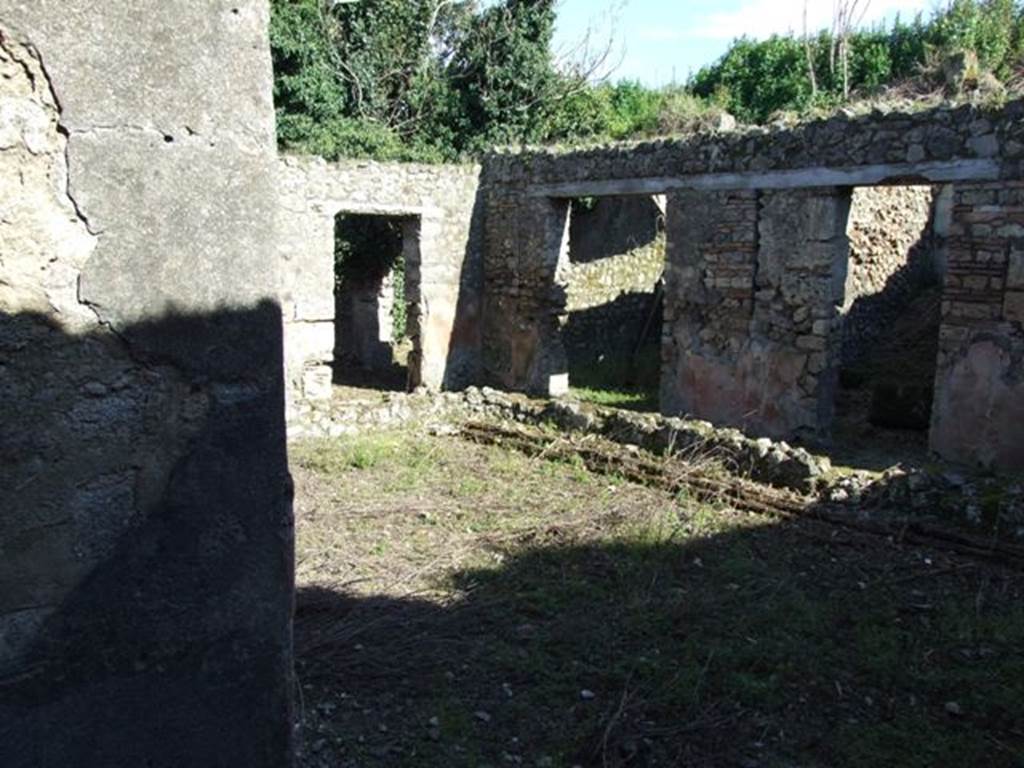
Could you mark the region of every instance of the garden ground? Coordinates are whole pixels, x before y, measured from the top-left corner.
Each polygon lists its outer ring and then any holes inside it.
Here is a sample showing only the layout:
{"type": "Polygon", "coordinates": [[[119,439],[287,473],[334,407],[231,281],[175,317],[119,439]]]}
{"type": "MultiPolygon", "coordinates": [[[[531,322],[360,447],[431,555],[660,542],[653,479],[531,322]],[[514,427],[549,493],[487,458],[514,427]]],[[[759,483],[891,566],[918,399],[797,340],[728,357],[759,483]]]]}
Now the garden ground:
{"type": "Polygon", "coordinates": [[[849,766],[1024,765],[1024,573],[807,519],[782,522],[642,486],[567,463],[412,429],[292,445],[297,525],[297,673],[300,692],[300,766],[362,766],[849,766]]]}

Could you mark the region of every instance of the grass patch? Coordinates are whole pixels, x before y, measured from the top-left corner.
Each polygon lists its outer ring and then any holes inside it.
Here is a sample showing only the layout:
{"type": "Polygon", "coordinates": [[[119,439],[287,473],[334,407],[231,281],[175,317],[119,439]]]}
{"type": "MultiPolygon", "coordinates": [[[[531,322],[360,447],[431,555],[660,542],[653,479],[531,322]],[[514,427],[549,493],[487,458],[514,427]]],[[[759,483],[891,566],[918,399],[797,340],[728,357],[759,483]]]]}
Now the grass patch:
{"type": "Polygon", "coordinates": [[[581,401],[592,403],[596,405],[642,411],[652,411],[657,410],[657,400],[651,393],[633,390],[611,389],[598,389],[586,387],[571,387],[571,393],[581,401]]]}
{"type": "Polygon", "coordinates": [[[659,408],[660,350],[657,345],[646,345],[637,355],[627,358],[608,358],[585,364],[577,363],[570,366],[571,391],[578,399],[598,405],[655,413],[659,408]]]}
{"type": "Polygon", "coordinates": [[[557,463],[451,439],[392,434],[295,447],[299,594],[296,639],[305,711],[302,765],[419,766],[541,765],[545,766],[720,765],[792,766],[963,765],[1021,766],[1024,756],[1020,703],[1024,698],[1024,575],[833,528],[813,520],[774,523],[590,473],[578,465],[557,463]]]}

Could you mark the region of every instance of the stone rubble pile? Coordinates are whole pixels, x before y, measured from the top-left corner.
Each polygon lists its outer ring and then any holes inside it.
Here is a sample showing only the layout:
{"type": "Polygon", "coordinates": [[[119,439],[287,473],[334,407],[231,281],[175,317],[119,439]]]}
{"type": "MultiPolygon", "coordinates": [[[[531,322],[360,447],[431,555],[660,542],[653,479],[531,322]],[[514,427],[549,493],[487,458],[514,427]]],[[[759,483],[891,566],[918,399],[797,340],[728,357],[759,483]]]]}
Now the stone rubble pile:
{"type": "Polygon", "coordinates": [[[460,393],[431,393],[422,389],[412,393],[387,393],[362,400],[332,401],[329,406],[303,406],[290,422],[290,437],[338,437],[370,430],[391,428],[414,423],[438,430],[462,419],[489,418],[541,425],[553,425],[565,431],[600,435],[619,443],[631,445],[656,453],[686,456],[693,461],[715,461],[738,473],[767,484],[808,493],[816,490],[831,469],[828,459],[814,456],[804,449],[765,438],[753,439],[734,429],[717,429],[708,422],[637,413],[579,403],[572,400],[533,400],[521,395],[502,393],[489,388],[471,387],[460,393]]]}
{"type": "Polygon", "coordinates": [[[858,517],[875,517],[885,510],[892,514],[923,516],[1024,540],[1024,481],[994,475],[981,477],[944,468],[909,469],[898,466],[884,472],[836,471],[828,458],[782,441],[752,438],[733,428],[716,428],[708,422],[595,406],[570,399],[540,400],[486,388],[471,387],[462,392],[433,393],[422,388],[412,393],[374,393],[361,400],[337,400],[319,407],[304,406],[290,424],[291,439],[307,437],[334,438],[368,431],[417,426],[436,434],[455,434],[459,421],[494,420],[552,427],[574,435],[593,435],[662,455],[669,454],[695,463],[710,462],[761,483],[800,492],[858,517]]]}

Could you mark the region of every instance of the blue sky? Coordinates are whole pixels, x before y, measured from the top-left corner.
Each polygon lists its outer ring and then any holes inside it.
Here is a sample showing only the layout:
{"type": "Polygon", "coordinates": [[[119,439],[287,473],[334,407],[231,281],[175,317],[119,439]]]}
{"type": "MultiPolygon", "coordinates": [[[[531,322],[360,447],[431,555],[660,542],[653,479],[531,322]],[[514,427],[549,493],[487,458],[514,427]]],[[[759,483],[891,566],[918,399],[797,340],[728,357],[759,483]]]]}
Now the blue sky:
{"type": "MultiPolygon", "coordinates": [[[[717,59],[726,49],[731,40],[742,35],[761,38],[777,32],[802,31],[804,0],[561,0],[555,50],[566,52],[574,51],[588,28],[593,28],[597,39],[605,41],[613,29],[617,48],[613,60],[622,62],[611,77],[638,79],[650,85],[661,85],[676,80],[683,83],[690,72],[717,59]]],[[[872,0],[864,23],[892,19],[898,12],[908,19],[920,10],[929,15],[936,6],[945,4],[944,0],[872,0]]],[[[809,0],[808,10],[810,26],[816,28],[830,26],[833,0],[809,0]]]]}

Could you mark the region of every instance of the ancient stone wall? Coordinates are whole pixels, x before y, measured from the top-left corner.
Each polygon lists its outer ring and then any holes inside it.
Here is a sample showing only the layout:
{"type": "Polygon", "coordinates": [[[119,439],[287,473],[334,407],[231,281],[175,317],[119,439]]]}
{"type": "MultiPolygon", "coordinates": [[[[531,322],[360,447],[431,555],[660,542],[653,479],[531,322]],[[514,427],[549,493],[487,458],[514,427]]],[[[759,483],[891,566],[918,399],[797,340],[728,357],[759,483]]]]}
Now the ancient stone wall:
{"type": "Polygon", "coordinates": [[[922,184],[979,178],[1017,178],[1024,155],[1024,101],[1016,101],[998,110],[965,105],[954,109],[939,108],[911,114],[875,112],[861,117],[837,116],[792,127],[749,127],[736,131],[576,149],[543,148],[495,153],[486,160],[488,180],[499,186],[534,186],[532,194],[570,198],[592,195],[661,194],[672,188],[725,189],[825,186],[867,186],[882,183],[922,184]]]}
{"type": "Polygon", "coordinates": [[[656,341],[660,335],[660,285],[665,265],[665,242],[662,211],[651,197],[598,199],[586,210],[572,209],[567,260],[559,266],[557,280],[566,287],[566,303],[562,334],[572,376],[583,379],[601,375],[602,371],[630,366],[633,353],[646,337],[656,341]]]}
{"type": "Polygon", "coordinates": [[[292,526],[284,434],[280,312],[276,300],[273,175],[275,159],[267,3],[262,0],[103,3],[87,0],[0,0],[0,764],[8,768],[62,766],[288,765],[290,761],[292,526]]]}
{"type": "Polygon", "coordinates": [[[940,284],[942,241],[935,234],[935,215],[942,215],[938,186],[891,186],[886,187],[861,187],[854,189],[847,232],[850,242],[850,263],[844,295],[842,356],[844,367],[855,367],[866,359],[897,318],[923,289],[940,284]]]}
{"type": "Polygon", "coordinates": [[[365,283],[343,285],[336,295],[335,308],[335,342],[333,354],[334,365],[356,365],[375,370],[390,368],[393,363],[395,288],[396,279],[404,279],[391,271],[378,279],[365,283]]]}
{"type": "Polygon", "coordinates": [[[484,292],[486,299],[482,328],[482,358],[484,379],[499,388],[559,395],[568,391],[568,361],[561,339],[561,319],[566,305],[566,288],[556,277],[560,265],[568,261],[569,202],[539,197],[527,197],[522,187],[500,185],[486,191],[486,219],[484,253],[484,292]]]}
{"type": "Polygon", "coordinates": [[[663,229],[663,202],[649,196],[620,196],[574,200],[571,205],[571,219],[569,233],[569,255],[571,263],[580,264],[603,260],[631,252],[654,241],[663,229]]]}
{"type": "Polygon", "coordinates": [[[755,433],[773,436],[813,435],[830,422],[840,345],[838,309],[846,276],[846,224],[850,194],[839,189],[704,193],[686,189],[669,198],[669,269],[666,279],[666,310],[662,405],[665,413],[696,414],[713,422],[743,427],[755,433]]]}
{"type": "Polygon", "coordinates": [[[959,186],[955,191],[948,264],[943,293],[938,369],[932,418],[931,447],[942,455],[976,465],[1024,468],[1024,299],[1024,182],[959,186]]]}
{"type": "MultiPolygon", "coordinates": [[[[1000,110],[966,106],[911,114],[873,113],[859,118],[837,117],[791,128],[754,128],[736,132],[567,151],[544,149],[496,154],[485,163],[487,214],[484,256],[486,311],[483,325],[484,379],[498,387],[555,394],[566,388],[567,355],[559,319],[566,311],[566,290],[558,281],[558,265],[565,262],[567,200],[588,196],[670,194],[662,401],[667,413],[681,412],[774,435],[811,434],[828,437],[842,343],[841,310],[846,304],[849,246],[846,234],[851,191],[862,186],[1012,183],[1024,176],[1024,102],[1013,102],[1000,110]]],[[[851,296],[918,269],[914,258],[902,270],[893,259],[877,254],[855,266],[849,285],[851,296]]],[[[972,370],[984,386],[1002,391],[1000,367],[986,365],[972,370]]],[[[870,312],[861,326],[855,316],[850,332],[856,339],[885,324],[870,312]]],[[[901,253],[920,217],[916,212],[890,246],[901,253]]],[[[945,328],[951,355],[965,354],[968,338],[945,328]]],[[[970,249],[985,251],[984,227],[969,230],[970,249]]],[[[926,271],[940,272],[948,257],[939,248],[926,271]]],[[[932,441],[945,455],[958,456],[948,440],[932,441]]],[[[1004,347],[1013,334],[1001,327],[997,333],[1004,347]]],[[[999,214],[1013,220],[1012,205],[999,214]]]]}
{"type": "Polygon", "coordinates": [[[415,219],[418,233],[406,239],[407,285],[414,289],[405,296],[410,305],[409,332],[415,345],[410,360],[411,383],[437,389],[463,387],[479,378],[482,268],[480,250],[481,211],[478,202],[479,167],[471,166],[434,166],[350,161],[331,164],[317,158],[285,157],[276,176],[282,203],[278,215],[282,277],[281,298],[285,321],[285,341],[290,399],[293,403],[330,397],[331,363],[335,346],[334,225],[338,212],[376,214],[415,219]]]}
{"type": "Polygon", "coordinates": [[[787,189],[1010,179],[1020,177],[1024,148],[1024,102],[1015,102],[998,111],[967,106],[951,110],[937,109],[909,115],[875,113],[859,118],[836,117],[791,128],[752,128],[735,132],[568,151],[544,149],[495,154],[486,160],[487,216],[485,243],[485,295],[497,312],[484,318],[484,378],[495,385],[549,391],[562,384],[565,361],[555,318],[564,306],[561,294],[550,286],[564,236],[564,201],[584,196],[657,195],[680,189],[710,191],[787,189]]]}

